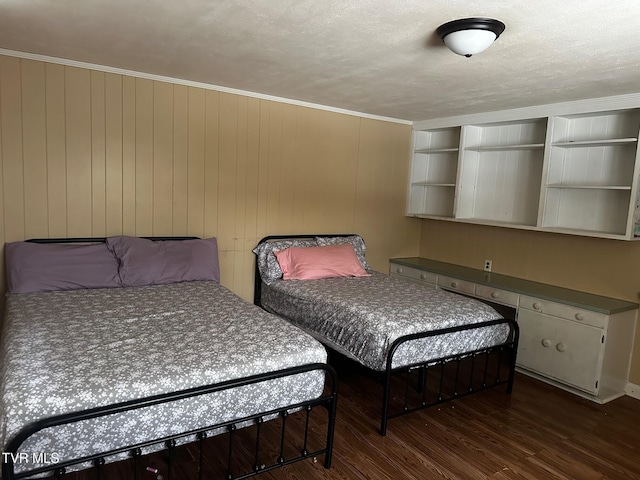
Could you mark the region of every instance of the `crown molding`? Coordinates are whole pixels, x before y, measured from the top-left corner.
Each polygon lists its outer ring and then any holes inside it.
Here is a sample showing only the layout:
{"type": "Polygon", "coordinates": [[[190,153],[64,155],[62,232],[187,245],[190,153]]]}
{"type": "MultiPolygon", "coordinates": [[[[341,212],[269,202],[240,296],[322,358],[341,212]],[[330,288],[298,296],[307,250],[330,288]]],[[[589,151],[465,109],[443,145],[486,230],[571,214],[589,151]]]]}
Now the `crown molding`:
{"type": "Polygon", "coordinates": [[[135,71],[55,57],[0,48],[0,55],[15,57],[31,60],[39,61],[109,73],[134,77],[199,88],[266,100],[321,110],[375,120],[409,125],[413,125],[412,121],[376,115],[307,102],[242,90],[215,85],[135,71]]]}

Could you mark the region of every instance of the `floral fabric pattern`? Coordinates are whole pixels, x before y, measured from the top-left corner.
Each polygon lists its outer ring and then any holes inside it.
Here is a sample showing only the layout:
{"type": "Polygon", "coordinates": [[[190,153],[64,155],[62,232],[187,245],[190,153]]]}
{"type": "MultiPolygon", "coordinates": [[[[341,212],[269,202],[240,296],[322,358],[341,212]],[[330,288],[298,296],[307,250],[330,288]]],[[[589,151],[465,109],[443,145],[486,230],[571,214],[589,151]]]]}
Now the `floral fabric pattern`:
{"type": "Polygon", "coordinates": [[[266,284],[270,284],[277,280],[282,279],[283,273],[274,252],[286,249],[292,247],[313,247],[319,245],[314,239],[286,239],[284,240],[271,240],[261,243],[253,249],[253,253],[257,255],[257,265],[262,279],[266,284]]]}
{"type": "MultiPolygon", "coordinates": [[[[378,371],[386,370],[386,359],[392,343],[401,336],[421,332],[502,318],[493,308],[477,300],[443,290],[411,283],[374,271],[370,277],[345,277],[314,280],[282,280],[263,287],[261,301],[266,309],[285,318],[309,332],[331,347],[348,354],[365,366],[378,371]]],[[[496,325],[405,342],[396,350],[392,366],[397,367],[504,343],[510,331],[507,325],[496,325]]]]}
{"type": "MultiPolygon", "coordinates": [[[[292,325],[244,301],[216,282],[201,281],[143,287],[9,294],[0,347],[0,443],[4,446],[25,425],[46,417],[239,378],[305,364],[326,362],[326,350],[316,340],[292,325]]],[[[29,438],[20,450],[31,455],[35,452],[57,452],[61,461],[212,425],[318,397],[324,387],[324,375],[320,370],[269,381],[45,430],[29,438]]],[[[33,468],[38,464],[18,465],[16,469],[33,468]]]]}

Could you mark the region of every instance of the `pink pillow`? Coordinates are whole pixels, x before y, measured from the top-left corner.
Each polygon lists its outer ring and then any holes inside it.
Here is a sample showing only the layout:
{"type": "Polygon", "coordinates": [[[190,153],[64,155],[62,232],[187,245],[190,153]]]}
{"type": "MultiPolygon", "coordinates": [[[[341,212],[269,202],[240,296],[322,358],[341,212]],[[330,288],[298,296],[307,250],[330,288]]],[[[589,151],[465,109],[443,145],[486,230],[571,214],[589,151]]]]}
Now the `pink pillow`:
{"type": "Polygon", "coordinates": [[[351,244],[310,247],[291,247],[274,253],[277,258],[285,280],[295,279],[304,280],[337,277],[352,277],[369,276],[360,263],[351,244]]]}

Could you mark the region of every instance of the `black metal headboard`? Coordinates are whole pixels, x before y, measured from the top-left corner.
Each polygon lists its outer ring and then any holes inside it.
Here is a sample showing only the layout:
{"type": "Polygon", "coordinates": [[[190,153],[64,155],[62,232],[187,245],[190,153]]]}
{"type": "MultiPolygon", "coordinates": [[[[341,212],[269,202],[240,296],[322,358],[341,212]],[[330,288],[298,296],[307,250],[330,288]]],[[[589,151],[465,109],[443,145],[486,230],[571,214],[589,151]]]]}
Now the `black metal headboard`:
{"type": "MultiPolygon", "coordinates": [[[[357,235],[353,233],[342,233],[340,234],[316,234],[276,235],[267,236],[263,238],[258,242],[257,246],[269,241],[274,240],[297,239],[313,239],[316,237],[347,237],[357,235]]],[[[261,306],[261,301],[262,281],[258,265],[258,258],[256,254],[254,265],[255,270],[254,275],[254,304],[260,306],[261,306]]]]}
{"type": "MultiPolygon", "coordinates": [[[[51,243],[105,243],[107,238],[108,237],[78,237],[76,238],[35,238],[26,240],[27,242],[48,244],[51,243]]],[[[188,240],[197,239],[201,237],[189,236],[178,236],[174,237],[138,237],[154,241],[188,240]]]]}

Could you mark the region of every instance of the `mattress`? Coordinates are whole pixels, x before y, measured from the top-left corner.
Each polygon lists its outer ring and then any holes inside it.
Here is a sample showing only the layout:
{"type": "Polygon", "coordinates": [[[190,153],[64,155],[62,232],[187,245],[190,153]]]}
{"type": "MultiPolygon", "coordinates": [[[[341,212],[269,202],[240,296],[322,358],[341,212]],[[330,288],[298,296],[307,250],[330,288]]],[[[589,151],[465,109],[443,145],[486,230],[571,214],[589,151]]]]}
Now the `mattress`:
{"type": "MultiPolygon", "coordinates": [[[[326,361],[326,351],[322,345],[296,327],[246,302],[216,282],[186,282],[176,284],[129,288],[95,289],[8,295],[0,349],[0,442],[3,446],[25,425],[46,417],[224,381],[306,364],[326,361]]],[[[20,451],[31,457],[45,452],[61,461],[212,425],[316,398],[322,394],[325,373],[314,371],[188,399],[45,430],[29,438],[20,451]]],[[[16,471],[38,465],[17,464],[16,471]]]]}
{"type": "MultiPolygon", "coordinates": [[[[333,348],[355,359],[365,366],[378,371],[386,370],[386,359],[393,342],[401,336],[502,318],[492,307],[477,300],[440,289],[411,283],[377,272],[368,277],[342,277],[313,280],[280,280],[268,285],[262,284],[261,304],[267,310],[289,320],[333,348]]],[[[393,368],[464,353],[504,343],[509,336],[509,326],[502,324],[405,342],[397,349],[392,362],[393,368]]]]}

